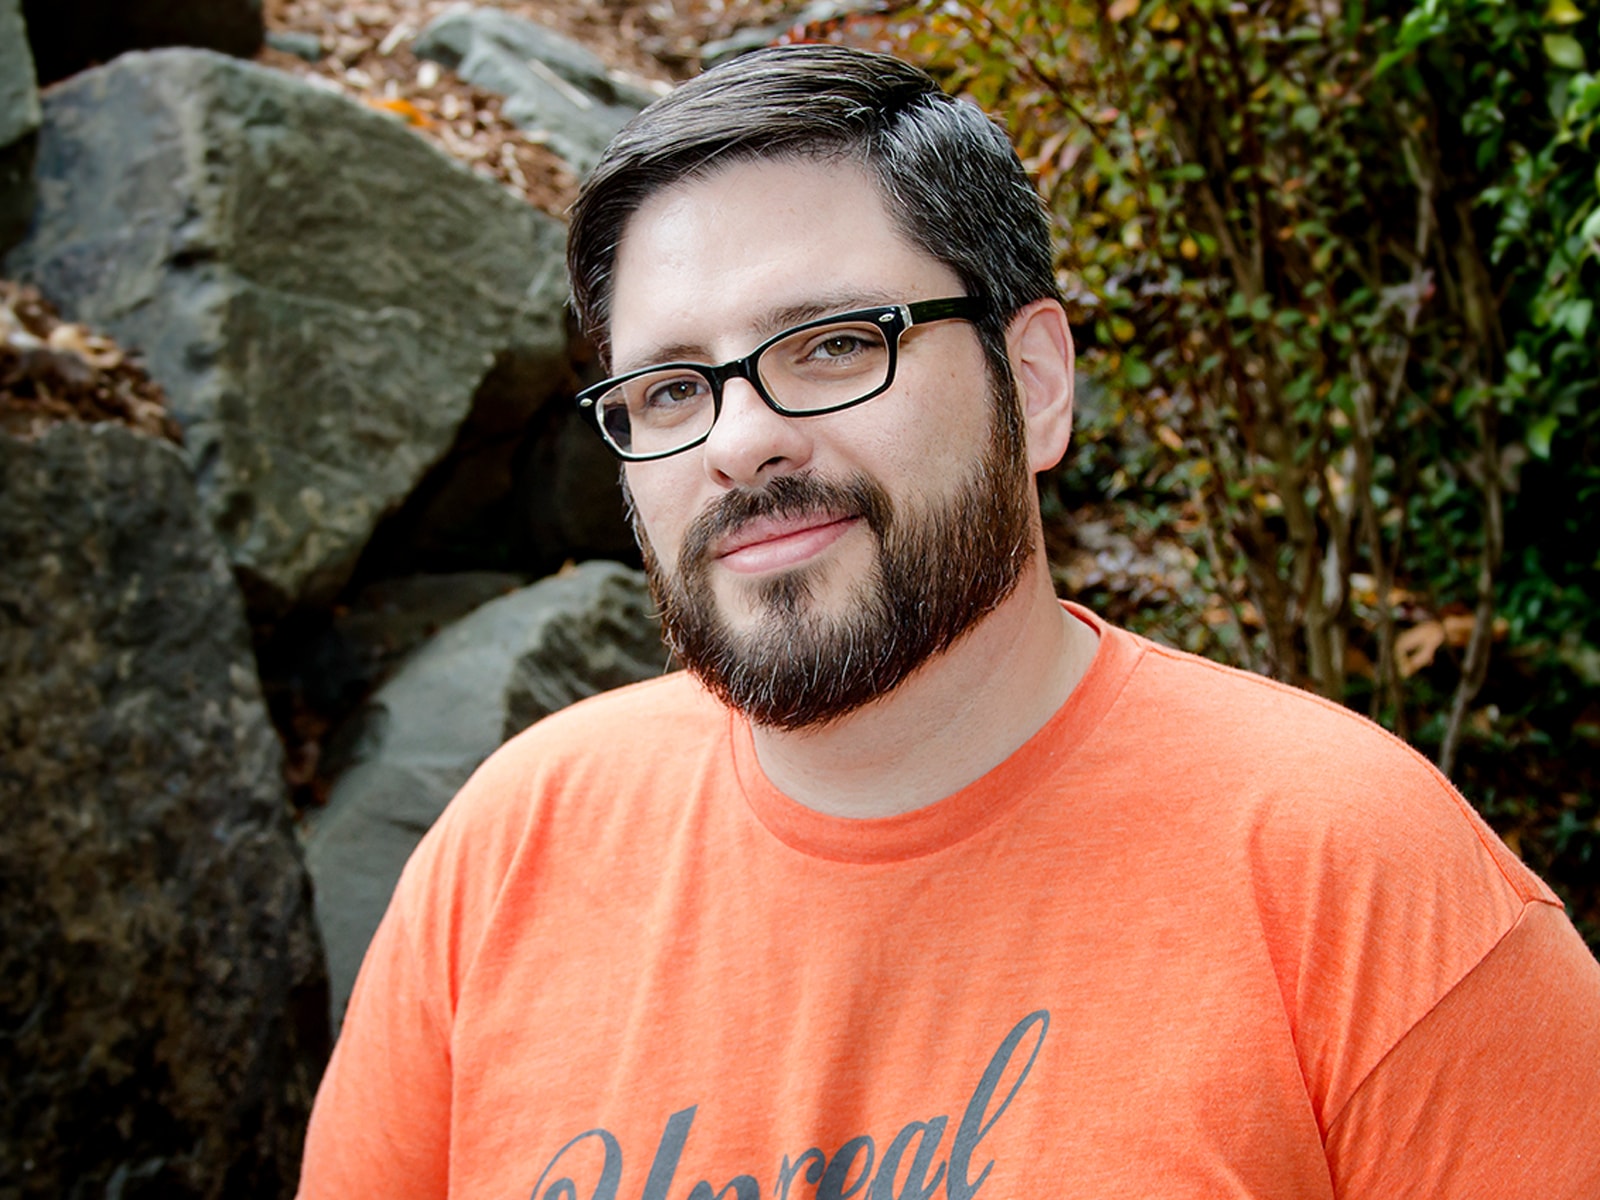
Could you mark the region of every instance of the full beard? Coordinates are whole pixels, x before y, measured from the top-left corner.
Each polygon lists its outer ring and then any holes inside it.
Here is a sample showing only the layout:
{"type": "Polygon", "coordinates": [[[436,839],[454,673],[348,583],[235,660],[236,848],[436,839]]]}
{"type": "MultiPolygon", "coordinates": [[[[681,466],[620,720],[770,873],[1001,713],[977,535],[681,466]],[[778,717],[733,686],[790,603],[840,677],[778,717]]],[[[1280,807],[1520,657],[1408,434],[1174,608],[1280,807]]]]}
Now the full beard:
{"type": "Polygon", "coordinates": [[[1011,595],[1035,549],[1028,492],[1032,486],[1012,387],[994,388],[989,442],[970,474],[949,496],[920,510],[898,509],[880,485],[862,474],[837,484],[808,473],[776,476],[762,488],[730,491],[689,525],[674,573],[665,572],[639,522],[633,522],[667,642],[680,660],[711,692],[761,725],[789,731],[818,727],[848,715],[896,688],[923,664],[946,650],[1011,595]],[[838,613],[823,612],[813,593],[828,567],[806,564],[755,585],[759,620],[747,631],[733,631],[717,605],[711,581],[712,544],[754,518],[819,515],[859,518],[878,543],[873,569],[852,585],[838,613]]]}

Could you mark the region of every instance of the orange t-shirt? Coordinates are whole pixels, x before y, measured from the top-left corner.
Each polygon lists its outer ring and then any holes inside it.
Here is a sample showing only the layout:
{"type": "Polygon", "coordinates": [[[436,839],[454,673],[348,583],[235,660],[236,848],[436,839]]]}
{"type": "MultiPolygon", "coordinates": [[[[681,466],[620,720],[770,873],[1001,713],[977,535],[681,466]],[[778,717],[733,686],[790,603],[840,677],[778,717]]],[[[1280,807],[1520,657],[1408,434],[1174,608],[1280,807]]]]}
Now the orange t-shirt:
{"type": "Polygon", "coordinates": [[[369,952],[309,1130],[301,1197],[326,1200],[755,1200],[1309,1197],[1595,1200],[1600,1189],[1600,971],[1556,902],[1433,769],[1397,740],[1332,703],[1148,643],[1073,609],[1101,635],[1095,663],[1063,708],[1017,753],[977,783],[920,811],[869,821],[822,816],[781,796],[761,774],[748,726],[681,674],[605,695],[564,710],[518,737],[480,770],[418,849],[369,952]]]}

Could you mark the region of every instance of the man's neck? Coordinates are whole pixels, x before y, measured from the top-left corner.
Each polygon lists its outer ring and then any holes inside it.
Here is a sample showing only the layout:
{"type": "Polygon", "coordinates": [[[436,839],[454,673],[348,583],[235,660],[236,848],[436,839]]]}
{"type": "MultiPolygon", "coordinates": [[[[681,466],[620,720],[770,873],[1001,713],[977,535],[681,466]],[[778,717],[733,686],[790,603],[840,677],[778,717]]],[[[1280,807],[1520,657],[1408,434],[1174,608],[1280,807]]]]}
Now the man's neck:
{"type": "Polygon", "coordinates": [[[1094,657],[1098,639],[1092,630],[1064,610],[1055,598],[1042,554],[1038,554],[1013,593],[947,651],[925,664],[891,693],[843,719],[818,729],[787,732],[756,725],[753,734],[759,762],[771,782],[789,797],[819,812],[856,818],[882,817],[923,807],[955,793],[999,765],[1038,731],[1067,699],[1094,657]]]}

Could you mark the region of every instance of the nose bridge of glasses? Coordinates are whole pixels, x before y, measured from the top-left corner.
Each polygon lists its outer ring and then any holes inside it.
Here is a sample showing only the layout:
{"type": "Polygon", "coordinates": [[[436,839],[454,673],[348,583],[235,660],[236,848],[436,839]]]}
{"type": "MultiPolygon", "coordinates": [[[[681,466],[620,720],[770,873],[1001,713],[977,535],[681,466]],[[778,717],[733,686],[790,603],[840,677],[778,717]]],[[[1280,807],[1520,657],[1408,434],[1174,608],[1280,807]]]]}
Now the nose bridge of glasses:
{"type": "Polygon", "coordinates": [[[704,368],[706,375],[711,381],[714,406],[719,416],[723,405],[727,384],[734,380],[743,380],[767,407],[778,413],[785,412],[769,393],[759,376],[758,367],[759,359],[767,347],[761,346],[751,353],[723,364],[704,368]]]}

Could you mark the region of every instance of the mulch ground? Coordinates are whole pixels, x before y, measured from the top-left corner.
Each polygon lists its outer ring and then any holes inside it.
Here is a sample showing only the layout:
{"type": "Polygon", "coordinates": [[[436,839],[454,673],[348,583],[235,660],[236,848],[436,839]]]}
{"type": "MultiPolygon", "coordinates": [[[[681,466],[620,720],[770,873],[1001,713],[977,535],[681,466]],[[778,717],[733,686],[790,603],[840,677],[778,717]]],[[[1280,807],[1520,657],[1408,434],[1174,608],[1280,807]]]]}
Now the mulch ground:
{"type": "MultiPolygon", "coordinates": [[[[363,3],[347,0],[266,0],[265,15],[269,30],[314,35],[326,53],[315,63],[269,47],[258,55],[259,62],[321,83],[403,120],[435,145],[487,177],[496,179],[544,210],[560,217],[576,195],[577,178],[558,156],[502,116],[500,97],[468,84],[435,64],[417,58],[410,50],[415,37],[436,17],[459,4],[459,0],[387,0],[363,3]]],[[[502,0],[492,6],[535,21],[588,47],[612,68],[652,90],[661,91],[699,71],[701,46],[742,29],[779,24],[801,7],[793,0],[544,0],[502,0]]]]}

